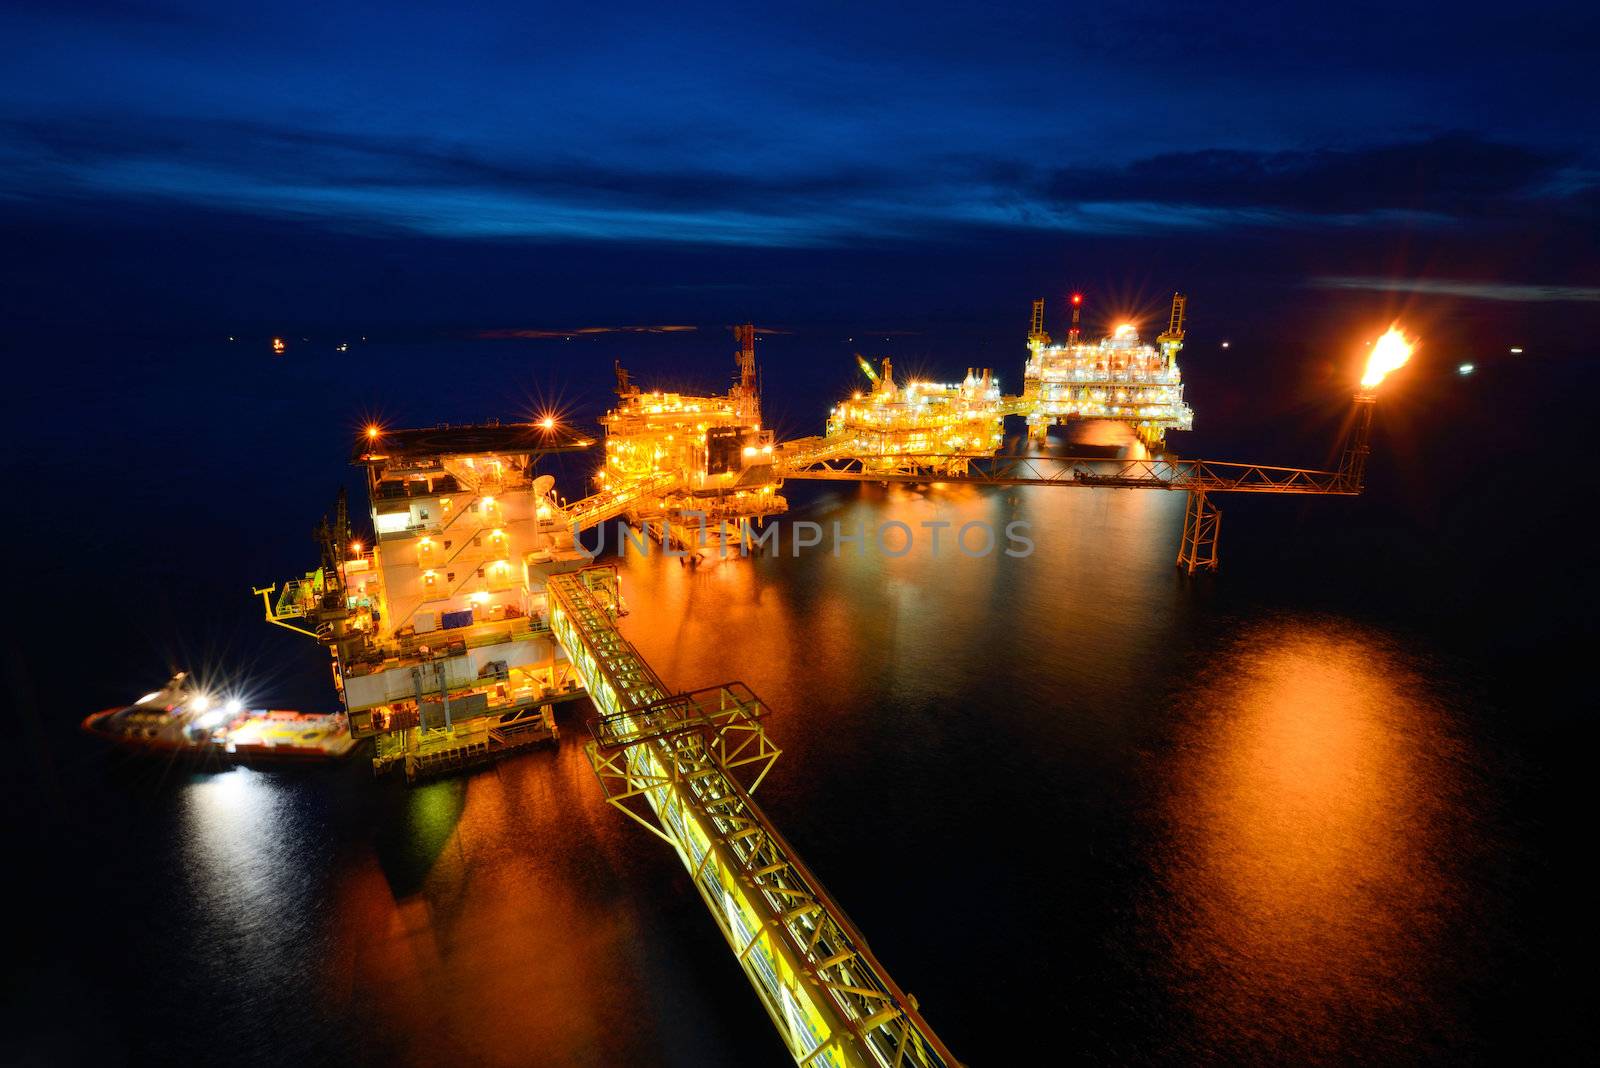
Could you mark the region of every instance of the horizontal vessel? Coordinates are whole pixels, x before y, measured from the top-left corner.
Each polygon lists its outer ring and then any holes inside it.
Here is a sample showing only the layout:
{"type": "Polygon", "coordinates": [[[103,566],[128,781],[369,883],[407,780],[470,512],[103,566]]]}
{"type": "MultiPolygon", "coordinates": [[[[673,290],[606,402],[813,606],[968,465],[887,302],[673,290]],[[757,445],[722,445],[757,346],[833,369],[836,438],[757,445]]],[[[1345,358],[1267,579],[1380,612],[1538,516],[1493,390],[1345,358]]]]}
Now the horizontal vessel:
{"type": "Polygon", "coordinates": [[[278,762],[299,763],[336,760],[350,755],[356,746],[344,713],[315,714],[290,711],[245,709],[238,701],[219,702],[195,686],[184,673],[178,673],[161,689],[145,695],[131,705],[109,709],[88,716],[81,725],[85,731],[131,751],[154,754],[213,758],[230,763],[278,762]]]}

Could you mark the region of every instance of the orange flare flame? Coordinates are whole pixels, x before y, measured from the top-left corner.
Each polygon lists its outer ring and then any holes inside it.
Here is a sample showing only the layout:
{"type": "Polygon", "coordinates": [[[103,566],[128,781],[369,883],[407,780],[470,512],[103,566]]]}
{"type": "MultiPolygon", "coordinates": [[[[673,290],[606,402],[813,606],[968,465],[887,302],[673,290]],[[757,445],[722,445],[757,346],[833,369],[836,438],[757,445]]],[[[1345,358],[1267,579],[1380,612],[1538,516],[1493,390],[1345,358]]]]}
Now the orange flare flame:
{"type": "Polygon", "coordinates": [[[1366,389],[1376,388],[1389,373],[1405,365],[1409,360],[1414,350],[1414,342],[1407,339],[1397,326],[1392,327],[1376,341],[1368,360],[1365,372],[1361,380],[1361,386],[1366,389]]]}

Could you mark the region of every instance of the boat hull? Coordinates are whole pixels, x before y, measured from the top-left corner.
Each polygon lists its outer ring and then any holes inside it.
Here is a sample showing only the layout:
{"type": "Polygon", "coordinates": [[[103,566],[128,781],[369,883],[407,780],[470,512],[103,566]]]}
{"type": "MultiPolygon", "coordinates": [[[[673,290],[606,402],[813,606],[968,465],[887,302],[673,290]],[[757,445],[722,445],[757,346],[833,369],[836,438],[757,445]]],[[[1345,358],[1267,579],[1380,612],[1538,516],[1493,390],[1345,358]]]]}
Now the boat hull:
{"type": "MultiPolygon", "coordinates": [[[[83,719],[80,729],[121,751],[171,760],[177,759],[208,763],[263,765],[302,765],[341,761],[353,755],[362,743],[350,738],[347,728],[341,731],[320,731],[316,741],[286,744],[226,737],[187,737],[180,728],[144,728],[137,732],[123,727],[117,719],[120,714],[138,710],[132,705],[101,710],[83,719]]],[[[281,730],[301,725],[325,725],[328,717],[278,711],[244,714],[228,728],[231,734],[266,723],[281,730]]]]}

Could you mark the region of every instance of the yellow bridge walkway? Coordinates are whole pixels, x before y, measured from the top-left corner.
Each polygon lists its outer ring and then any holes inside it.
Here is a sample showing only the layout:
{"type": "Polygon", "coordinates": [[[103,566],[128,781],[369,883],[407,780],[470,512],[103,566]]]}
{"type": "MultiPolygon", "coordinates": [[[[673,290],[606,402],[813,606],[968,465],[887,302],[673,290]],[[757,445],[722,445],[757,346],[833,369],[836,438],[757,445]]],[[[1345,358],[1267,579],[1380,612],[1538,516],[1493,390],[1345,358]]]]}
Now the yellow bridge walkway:
{"type": "Polygon", "coordinates": [[[750,796],[780,752],[766,737],[761,720],[767,709],[750,690],[738,682],[682,695],[670,692],[613,624],[620,607],[615,567],[601,567],[552,577],[547,581],[551,627],[583,680],[598,713],[586,751],[609,802],[673,846],[797,1064],[808,1066],[953,1066],[958,1064],[869,950],[863,938],[750,796]],[[733,774],[740,768],[754,777],[746,787],[733,774]]]}

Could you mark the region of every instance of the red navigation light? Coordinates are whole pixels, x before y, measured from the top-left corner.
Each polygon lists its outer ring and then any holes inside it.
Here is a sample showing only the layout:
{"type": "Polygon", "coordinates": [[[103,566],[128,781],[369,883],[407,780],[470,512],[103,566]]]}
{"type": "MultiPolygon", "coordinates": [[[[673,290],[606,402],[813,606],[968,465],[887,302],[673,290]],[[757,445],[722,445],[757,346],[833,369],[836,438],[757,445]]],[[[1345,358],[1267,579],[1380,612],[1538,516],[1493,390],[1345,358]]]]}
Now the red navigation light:
{"type": "Polygon", "coordinates": [[[1075,305],[1081,305],[1083,298],[1081,293],[1074,293],[1072,296],[1072,303],[1075,305]]]}

